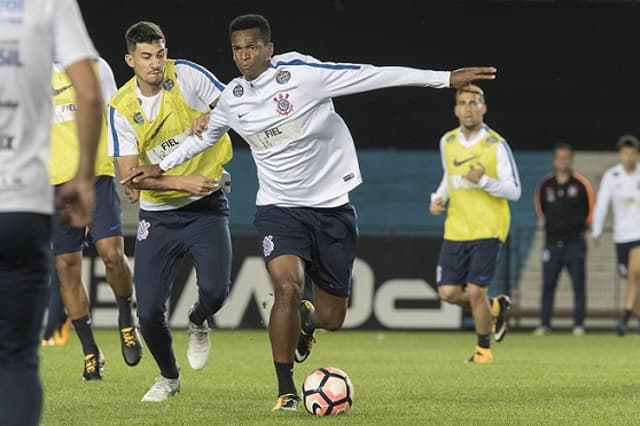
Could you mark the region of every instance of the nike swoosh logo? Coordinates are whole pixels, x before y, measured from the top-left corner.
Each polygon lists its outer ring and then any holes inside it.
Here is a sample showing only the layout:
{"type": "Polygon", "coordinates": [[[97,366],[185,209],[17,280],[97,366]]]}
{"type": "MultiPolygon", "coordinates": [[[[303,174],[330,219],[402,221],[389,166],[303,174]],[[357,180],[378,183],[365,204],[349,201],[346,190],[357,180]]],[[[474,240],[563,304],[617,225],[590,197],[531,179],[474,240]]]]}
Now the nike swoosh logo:
{"type": "Polygon", "coordinates": [[[117,225],[111,226],[109,227],[109,231],[115,231],[119,229],[120,229],[121,225],[119,224],[115,224],[117,225]]]}
{"type": "Polygon", "coordinates": [[[238,118],[241,119],[249,113],[247,112],[246,112],[242,114],[238,114],[238,118]]]}
{"type": "Polygon", "coordinates": [[[55,96],[59,95],[65,91],[69,89],[74,86],[70,85],[64,86],[60,88],[56,89],[57,88],[52,88],[53,94],[55,96]]]}
{"type": "Polygon", "coordinates": [[[453,164],[456,167],[458,167],[478,157],[478,155],[474,155],[474,156],[468,158],[461,161],[454,159],[453,164]]]}
{"type": "Polygon", "coordinates": [[[149,140],[152,140],[159,132],[165,123],[167,119],[171,116],[172,112],[169,112],[162,120],[154,132],[149,138],[149,140]]]}

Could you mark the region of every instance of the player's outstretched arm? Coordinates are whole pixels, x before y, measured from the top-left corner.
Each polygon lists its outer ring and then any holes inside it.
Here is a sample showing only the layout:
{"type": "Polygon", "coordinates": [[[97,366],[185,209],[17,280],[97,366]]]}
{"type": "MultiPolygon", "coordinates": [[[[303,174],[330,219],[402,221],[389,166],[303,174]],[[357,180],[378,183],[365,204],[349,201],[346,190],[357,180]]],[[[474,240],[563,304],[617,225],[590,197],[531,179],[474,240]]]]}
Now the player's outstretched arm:
{"type": "Polygon", "coordinates": [[[450,77],[450,87],[455,88],[461,88],[476,81],[483,80],[495,80],[497,69],[494,67],[469,67],[467,68],[462,68],[452,71],[450,77]]]}

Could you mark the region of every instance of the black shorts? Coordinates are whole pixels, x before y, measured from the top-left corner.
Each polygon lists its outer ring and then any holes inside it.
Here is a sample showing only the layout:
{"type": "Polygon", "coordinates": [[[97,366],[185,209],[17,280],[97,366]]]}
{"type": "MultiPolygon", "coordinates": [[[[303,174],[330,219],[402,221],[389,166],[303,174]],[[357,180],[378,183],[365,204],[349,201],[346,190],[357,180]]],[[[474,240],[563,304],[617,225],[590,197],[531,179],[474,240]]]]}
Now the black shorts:
{"type": "Polygon", "coordinates": [[[351,292],[353,263],[356,255],[357,232],[357,221],[355,209],[349,204],[333,208],[311,208],[301,207],[289,208],[274,206],[257,206],[254,223],[258,233],[260,248],[267,265],[273,259],[281,255],[290,254],[300,257],[305,263],[307,274],[319,288],[335,296],[342,297],[349,297],[351,292]]]}
{"type": "MultiPolygon", "coordinates": [[[[77,252],[101,239],[114,236],[123,236],[123,219],[120,199],[116,190],[113,176],[99,176],[96,181],[95,188],[95,214],[87,229],[73,227],[67,224],[60,224],[58,212],[55,213],[52,244],[54,255],[77,252]]],[[[56,195],[60,190],[62,185],[58,185],[54,187],[56,195]]]]}
{"type": "Polygon", "coordinates": [[[495,238],[470,241],[456,241],[444,240],[441,249],[436,274],[437,285],[464,285],[471,283],[485,287],[489,285],[495,271],[498,255],[503,244],[495,238]]]}
{"type": "Polygon", "coordinates": [[[615,243],[618,265],[618,271],[621,277],[626,278],[628,273],[628,268],[629,254],[631,250],[635,248],[640,246],[640,240],[633,241],[622,243],[615,243]]]}

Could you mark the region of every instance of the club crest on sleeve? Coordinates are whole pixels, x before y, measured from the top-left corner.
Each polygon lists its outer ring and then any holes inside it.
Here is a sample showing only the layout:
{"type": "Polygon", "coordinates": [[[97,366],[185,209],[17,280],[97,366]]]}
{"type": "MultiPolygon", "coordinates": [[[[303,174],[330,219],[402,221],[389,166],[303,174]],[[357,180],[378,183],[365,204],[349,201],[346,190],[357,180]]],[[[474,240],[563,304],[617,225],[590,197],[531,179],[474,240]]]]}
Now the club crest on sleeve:
{"type": "Polygon", "coordinates": [[[280,70],[276,75],[275,79],[277,83],[281,84],[285,84],[289,81],[291,77],[291,73],[289,71],[285,70],[280,70]]]}
{"type": "Polygon", "coordinates": [[[293,106],[289,99],[289,94],[287,93],[285,94],[279,93],[278,96],[273,98],[274,102],[276,102],[276,111],[281,115],[286,116],[290,114],[293,110],[293,106]]]}
{"type": "Polygon", "coordinates": [[[550,203],[551,203],[555,202],[556,198],[555,191],[551,188],[547,187],[545,190],[546,194],[546,201],[550,203]]]}
{"type": "Polygon", "coordinates": [[[273,252],[275,245],[274,247],[273,236],[271,235],[266,235],[263,240],[262,243],[263,253],[265,257],[268,257],[273,252]]]}
{"type": "Polygon", "coordinates": [[[173,88],[175,84],[173,80],[171,79],[167,79],[163,84],[163,88],[168,91],[169,91],[173,88]]]}
{"type": "Polygon", "coordinates": [[[149,235],[149,229],[152,225],[147,221],[143,219],[139,222],[137,230],[137,239],[138,241],[142,241],[146,239],[149,235]]]}
{"type": "Polygon", "coordinates": [[[144,120],[143,116],[141,112],[135,112],[133,115],[133,121],[139,125],[140,125],[144,124],[144,120]]]}
{"type": "Polygon", "coordinates": [[[244,91],[243,87],[239,84],[234,87],[232,92],[235,97],[242,97],[244,93],[244,91]]]}

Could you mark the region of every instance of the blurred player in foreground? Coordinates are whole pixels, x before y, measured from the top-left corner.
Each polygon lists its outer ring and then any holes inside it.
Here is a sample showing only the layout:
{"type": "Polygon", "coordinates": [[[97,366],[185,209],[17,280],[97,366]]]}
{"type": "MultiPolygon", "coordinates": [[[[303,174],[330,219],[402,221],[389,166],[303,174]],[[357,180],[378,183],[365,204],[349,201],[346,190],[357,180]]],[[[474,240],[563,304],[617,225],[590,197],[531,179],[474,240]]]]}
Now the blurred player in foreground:
{"type": "Polygon", "coordinates": [[[349,129],[334,109],[332,98],[386,87],[407,86],[443,88],[464,86],[474,80],[495,78],[495,68],[468,68],[446,73],[399,67],[378,67],[367,65],[321,62],[312,57],[293,52],[273,56],[274,49],[269,22],[260,15],[243,15],[231,21],[229,31],[234,61],[242,76],[233,80],[224,90],[201,138],[191,136],[159,164],[136,169],[123,180],[143,182],[161,175],[211,147],[231,127],[248,143],[257,166],[259,184],[255,222],[263,256],[273,282],[275,299],[270,318],[269,329],[274,364],[278,381],[278,397],[274,410],[296,410],[299,400],[293,378],[293,361],[303,362],[309,355],[316,327],[334,331],[342,327],[351,290],[352,267],[356,249],[357,230],[355,210],[349,202],[349,193],[362,182],[355,148],[349,129]],[[306,273],[313,279],[313,303],[302,299],[306,273]]]}
{"type": "MultiPolygon", "coordinates": [[[[149,402],[164,401],[180,390],[181,382],[166,316],[167,303],[179,260],[188,252],[191,256],[197,273],[198,299],[189,312],[187,359],[193,369],[200,370],[206,365],[210,352],[209,332],[213,316],[222,306],[229,292],[231,268],[231,243],[228,225],[229,207],[223,188],[228,176],[222,166],[232,158],[231,141],[223,131],[218,137],[216,146],[187,162],[167,175],[127,186],[140,191],[140,210],[135,255],[135,278],[137,309],[142,335],[160,370],[160,375],[141,400],[149,402]]],[[[132,25],[125,34],[127,52],[124,59],[136,75],[117,91],[109,105],[109,130],[110,152],[116,159],[123,177],[140,164],[156,164],[182,145],[195,119],[214,107],[224,87],[210,71],[188,60],[168,60],[164,34],[158,25],[145,21],[132,25]]]]}
{"type": "Polygon", "coordinates": [[[597,194],[592,230],[593,238],[598,242],[602,232],[609,205],[613,207],[613,223],[614,229],[613,238],[616,248],[619,274],[627,281],[626,291],[623,303],[623,312],[616,329],[618,335],[622,337],[626,334],[630,317],[635,312],[636,316],[640,316],[640,168],[638,164],[638,153],[640,149],[640,143],[637,138],[631,135],[624,135],[617,141],[617,149],[620,163],[607,170],[603,176],[597,194]]]}
{"type": "Polygon", "coordinates": [[[103,110],[99,84],[93,67],[97,54],[87,33],[76,2],[72,0],[30,0],[0,5],[0,44],[2,48],[2,65],[0,69],[0,94],[2,98],[2,119],[0,123],[0,291],[0,425],[38,425],[42,406],[42,391],[38,373],[39,334],[47,301],[50,258],[51,225],[54,203],[47,166],[51,120],[51,66],[55,60],[64,68],[77,94],[77,117],[79,145],[77,174],[57,193],[56,204],[61,210],[61,219],[69,221],[73,226],[84,227],[90,222],[94,207],[94,166],[103,110]]]}
{"type": "MultiPolygon", "coordinates": [[[[92,221],[87,227],[78,228],[61,222],[54,216],[53,239],[52,245],[61,294],[69,316],[82,345],[84,356],[83,380],[101,379],[104,362],[104,357],[95,341],[89,314],[89,299],[81,275],[83,257],[81,252],[86,245],[94,244],[105,266],[107,281],[114,292],[118,309],[118,324],[122,355],[127,365],[134,366],[141,360],[142,347],[134,325],[132,313],[132,296],[133,288],[131,268],[124,254],[124,245],[121,203],[115,187],[113,159],[107,153],[106,122],[102,130],[96,160],[96,173],[95,194],[96,206],[92,221]]],[[[49,165],[52,186],[57,194],[75,174],[78,166],[75,160],[78,150],[75,114],[76,105],[75,92],[65,72],[58,64],[54,64],[52,77],[53,103],[54,109],[51,136],[51,151],[49,165]]],[[[101,87],[103,99],[107,102],[117,90],[112,71],[107,62],[100,57],[94,65],[101,87]]]]}
{"type": "Polygon", "coordinates": [[[494,273],[499,252],[507,237],[510,224],[510,213],[508,201],[517,201],[522,194],[517,168],[510,149],[505,139],[483,122],[487,110],[484,94],[478,86],[470,85],[456,91],[454,112],[460,123],[459,127],[446,133],[439,142],[444,174],[439,187],[431,196],[430,212],[435,215],[447,212],[443,243],[439,257],[436,276],[441,300],[472,310],[477,336],[477,345],[468,362],[487,363],[493,359],[490,343],[491,331],[497,343],[503,339],[507,330],[506,312],[511,306],[510,298],[503,294],[489,300],[487,290],[494,273]]]}

